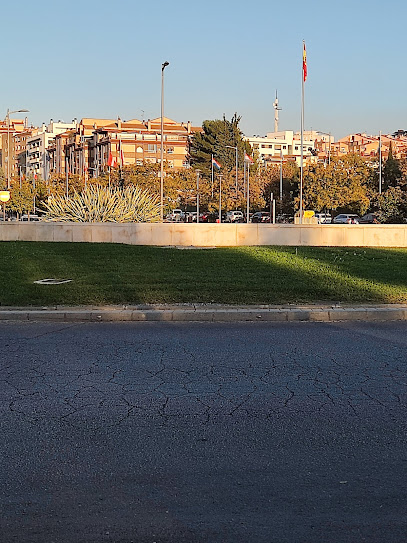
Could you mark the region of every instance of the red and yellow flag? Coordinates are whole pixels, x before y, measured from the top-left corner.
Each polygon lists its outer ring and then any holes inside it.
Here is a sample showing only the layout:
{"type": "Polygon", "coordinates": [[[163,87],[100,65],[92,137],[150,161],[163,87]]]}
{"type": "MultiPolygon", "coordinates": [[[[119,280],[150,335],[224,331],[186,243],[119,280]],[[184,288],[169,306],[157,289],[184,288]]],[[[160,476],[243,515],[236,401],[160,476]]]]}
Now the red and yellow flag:
{"type": "Polygon", "coordinates": [[[303,81],[305,82],[307,78],[307,59],[305,42],[303,42],[303,81]]]}

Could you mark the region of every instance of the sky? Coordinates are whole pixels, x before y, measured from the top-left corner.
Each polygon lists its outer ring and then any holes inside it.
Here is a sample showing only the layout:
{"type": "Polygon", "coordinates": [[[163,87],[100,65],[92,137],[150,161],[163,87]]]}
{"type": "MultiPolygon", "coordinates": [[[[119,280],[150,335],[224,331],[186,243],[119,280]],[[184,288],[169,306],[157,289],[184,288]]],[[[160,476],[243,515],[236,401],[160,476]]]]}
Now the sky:
{"type": "Polygon", "coordinates": [[[273,102],[277,90],[280,108],[279,130],[300,130],[302,41],[306,42],[308,75],[305,85],[305,129],[330,133],[337,139],[351,133],[364,132],[368,134],[388,133],[407,128],[405,20],[407,15],[406,0],[370,1],[292,1],[258,0],[251,2],[236,0],[154,0],[80,0],[62,2],[43,0],[21,0],[2,5],[2,76],[0,96],[4,118],[8,110],[28,109],[28,121],[35,125],[60,120],[66,122],[85,117],[133,119],[152,119],[160,116],[162,63],[168,60],[169,66],[165,69],[164,116],[200,127],[205,119],[231,118],[235,112],[241,117],[240,126],[246,136],[263,135],[274,130],[273,102]]]}

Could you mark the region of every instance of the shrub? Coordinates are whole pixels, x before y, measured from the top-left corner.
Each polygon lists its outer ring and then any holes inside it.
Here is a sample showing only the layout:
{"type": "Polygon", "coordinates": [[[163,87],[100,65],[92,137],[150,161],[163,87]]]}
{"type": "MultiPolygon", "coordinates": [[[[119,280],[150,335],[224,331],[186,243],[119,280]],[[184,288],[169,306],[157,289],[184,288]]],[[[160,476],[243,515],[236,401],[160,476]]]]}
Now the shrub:
{"type": "Polygon", "coordinates": [[[73,196],[67,197],[62,195],[51,197],[46,205],[47,210],[45,220],[50,221],[75,222],[158,222],[160,218],[160,206],[158,198],[135,186],[129,186],[122,190],[118,188],[110,188],[99,185],[89,185],[80,192],[74,191],[73,196]]]}

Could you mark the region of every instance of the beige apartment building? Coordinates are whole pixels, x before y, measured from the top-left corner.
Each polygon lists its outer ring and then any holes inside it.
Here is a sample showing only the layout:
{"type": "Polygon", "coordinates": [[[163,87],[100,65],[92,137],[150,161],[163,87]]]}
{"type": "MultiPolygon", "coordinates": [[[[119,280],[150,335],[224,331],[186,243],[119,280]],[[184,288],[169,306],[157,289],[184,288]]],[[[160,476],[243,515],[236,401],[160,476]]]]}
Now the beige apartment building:
{"type": "MultiPolygon", "coordinates": [[[[88,177],[97,177],[103,172],[108,171],[110,155],[114,166],[124,166],[133,164],[140,165],[144,163],[159,163],[161,151],[161,118],[144,121],[136,119],[127,121],[108,119],[84,118],[77,124],[76,128],[57,135],[48,147],[49,172],[61,174],[76,174],[88,177]]],[[[164,117],[163,128],[163,149],[164,159],[169,167],[177,169],[190,167],[187,158],[190,137],[193,133],[201,130],[201,127],[192,127],[190,122],[180,123],[164,117]]]]}
{"type": "Polygon", "coordinates": [[[381,154],[384,161],[388,158],[391,145],[393,157],[399,159],[407,158],[407,137],[401,135],[396,137],[391,135],[371,136],[364,133],[349,134],[335,142],[331,142],[330,146],[327,146],[326,142],[316,141],[315,144],[318,154],[318,161],[324,161],[332,157],[339,157],[351,153],[357,154],[367,160],[378,159],[379,155],[379,145],[381,145],[381,154]]]}
{"type": "Polygon", "coordinates": [[[20,161],[22,156],[25,155],[27,138],[32,134],[33,127],[29,128],[27,119],[11,119],[10,117],[8,126],[7,120],[0,121],[0,151],[1,157],[0,164],[4,174],[10,181],[19,175],[20,171],[20,161]]]}

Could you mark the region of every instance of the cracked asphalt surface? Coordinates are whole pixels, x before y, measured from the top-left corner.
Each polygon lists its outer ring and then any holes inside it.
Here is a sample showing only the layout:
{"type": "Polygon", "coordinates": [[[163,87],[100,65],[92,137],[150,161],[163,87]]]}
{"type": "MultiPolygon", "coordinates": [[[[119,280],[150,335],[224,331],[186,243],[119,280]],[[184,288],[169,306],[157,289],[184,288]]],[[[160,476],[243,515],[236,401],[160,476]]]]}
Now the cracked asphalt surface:
{"type": "Polygon", "coordinates": [[[406,542],[407,529],[406,470],[407,322],[372,323],[71,323],[0,323],[0,425],[1,433],[0,542],[5,543],[234,543],[238,542],[279,543],[406,542]]]}

